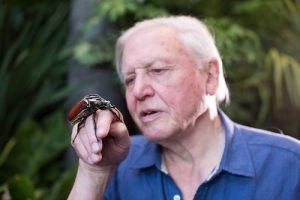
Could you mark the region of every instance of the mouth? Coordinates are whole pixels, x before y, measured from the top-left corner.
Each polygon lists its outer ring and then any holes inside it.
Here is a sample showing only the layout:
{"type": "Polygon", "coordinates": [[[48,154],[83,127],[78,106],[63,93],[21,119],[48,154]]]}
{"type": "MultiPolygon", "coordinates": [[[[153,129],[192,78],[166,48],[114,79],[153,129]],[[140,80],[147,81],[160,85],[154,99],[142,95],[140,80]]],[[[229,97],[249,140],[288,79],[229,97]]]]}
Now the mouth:
{"type": "Polygon", "coordinates": [[[143,122],[148,122],[152,121],[156,119],[160,116],[161,112],[157,110],[145,110],[140,113],[140,118],[142,121],[143,122]]]}

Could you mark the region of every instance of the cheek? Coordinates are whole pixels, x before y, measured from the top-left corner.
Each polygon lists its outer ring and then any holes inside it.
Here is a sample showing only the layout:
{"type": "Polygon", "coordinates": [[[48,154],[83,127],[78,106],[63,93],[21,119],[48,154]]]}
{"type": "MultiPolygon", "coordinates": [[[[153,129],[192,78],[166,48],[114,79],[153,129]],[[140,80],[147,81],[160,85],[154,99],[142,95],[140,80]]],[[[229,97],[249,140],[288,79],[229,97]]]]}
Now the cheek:
{"type": "Polygon", "coordinates": [[[199,109],[199,106],[201,102],[201,100],[205,94],[204,88],[199,84],[195,84],[195,82],[193,82],[185,81],[168,91],[165,91],[164,94],[165,94],[164,98],[167,102],[169,106],[171,112],[175,115],[189,115],[189,114],[194,112],[199,109]]]}
{"type": "Polygon", "coordinates": [[[183,91],[182,88],[178,87],[174,87],[174,84],[173,87],[164,87],[157,91],[157,95],[158,95],[161,101],[163,101],[171,116],[173,116],[173,118],[178,118],[175,116],[181,115],[185,108],[185,96],[183,91]]]}

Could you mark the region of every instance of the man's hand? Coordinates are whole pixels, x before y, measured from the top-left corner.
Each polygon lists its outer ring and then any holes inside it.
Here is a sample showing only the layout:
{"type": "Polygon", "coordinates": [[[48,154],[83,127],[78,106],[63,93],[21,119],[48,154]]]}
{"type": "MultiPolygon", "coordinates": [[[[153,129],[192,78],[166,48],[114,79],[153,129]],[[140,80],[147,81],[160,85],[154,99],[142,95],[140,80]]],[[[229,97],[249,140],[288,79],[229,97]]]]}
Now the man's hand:
{"type": "MultiPolygon", "coordinates": [[[[96,135],[94,132],[94,126],[92,116],[89,116],[80,130],[77,137],[72,144],[80,159],[84,161],[85,163],[101,167],[102,166],[115,166],[119,164],[127,155],[129,149],[130,143],[130,139],[127,128],[124,123],[116,120],[114,115],[108,110],[98,110],[96,113],[96,135]]],[[[72,130],[72,142],[77,132],[77,126],[75,125],[72,130]]]]}
{"type": "Polygon", "coordinates": [[[89,116],[83,124],[79,131],[78,135],[75,139],[77,132],[77,125],[74,125],[72,131],[71,142],[75,138],[74,142],[71,144],[79,157],[79,166],[76,179],[72,190],[69,199],[79,199],[84,196],[84,199],[95,199],[101,197],[111,176],[112,176],[116,168],[127,156],[130,146],[130,137],[126,125],[122,122],[116,119],[116,116],[108,110],[99,110],[95,113],[96,129],[96,135],[94,131],[94,124],[92,116],[89,116]]]}

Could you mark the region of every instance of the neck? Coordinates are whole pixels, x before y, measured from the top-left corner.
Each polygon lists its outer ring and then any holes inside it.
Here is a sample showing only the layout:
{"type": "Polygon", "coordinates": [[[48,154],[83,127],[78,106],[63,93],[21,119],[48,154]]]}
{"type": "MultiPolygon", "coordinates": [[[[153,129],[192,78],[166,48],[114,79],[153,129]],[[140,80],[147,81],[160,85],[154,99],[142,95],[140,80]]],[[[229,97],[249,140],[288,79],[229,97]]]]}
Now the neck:
{"type": "Polygon", "coordinates": [[[161,144],[163,148],[163,153],[165,157],[172,158],[172,160],[185,162],[192,163],[196,162],[199,159],[205,158],[214,154],[222,153],[225,141],[223,127],[220,119],[218,115],[211,116],[209,110],[208,110],[198,118],[194,126],[186,130],[184,133],[178,134],[178,136],[161,144]]]}
{"type": "Polygon", "coordinates": [[[162,144],[163,154],[163,160],[168,172],[181,190],[184,196],[184,199],[192,199],[199,185],[205,181],[211,174],[214,168],[217,167],[220,162],[223,153],[225,142],[225,135],[221,121],[218,115],[211,117],[208,111],[198,119],[194,127],[181,134],[176,138],[171,139],[173,140],[162,144]]]}

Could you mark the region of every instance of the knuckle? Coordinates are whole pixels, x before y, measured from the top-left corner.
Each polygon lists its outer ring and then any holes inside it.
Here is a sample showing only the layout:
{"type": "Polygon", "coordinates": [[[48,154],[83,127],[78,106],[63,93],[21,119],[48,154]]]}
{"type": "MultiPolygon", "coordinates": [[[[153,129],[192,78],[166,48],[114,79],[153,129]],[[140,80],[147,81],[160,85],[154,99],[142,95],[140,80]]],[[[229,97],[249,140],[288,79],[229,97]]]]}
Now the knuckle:
{"type": "Polygon", "coordinates": [[[115,132],[119,132],[120,134],[124,134],[128,133],[128,130],[125,124],[120,122],[119,123],[115,123],[114,126],[111,127],[111,131],[115,132]]]}
{"type": "Polygon", "coordinates": [[[102,138],[106,133],[106,132],[103,126],[101,126],[97,128],[96,136],[102,138]]]}
{"type": "Polygon", "coordinates": [[[98,110],[100,111],[99,114],[101,117],[110,117],[110,115],[111,115],[109,110],[98,110]]]}
{"type": "Polygon", "coordinates": [[[87,152],[79,152],[77,153],[79,157],[85,161],[88,161],[89,156],[87,152]]]}
{"type": "Polygon", "coordinates": [[[127,127],[122,123],[119,123],[118,126],[120,132],[123,133],[127,133],[128,131],[127,127]]]}

